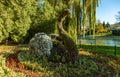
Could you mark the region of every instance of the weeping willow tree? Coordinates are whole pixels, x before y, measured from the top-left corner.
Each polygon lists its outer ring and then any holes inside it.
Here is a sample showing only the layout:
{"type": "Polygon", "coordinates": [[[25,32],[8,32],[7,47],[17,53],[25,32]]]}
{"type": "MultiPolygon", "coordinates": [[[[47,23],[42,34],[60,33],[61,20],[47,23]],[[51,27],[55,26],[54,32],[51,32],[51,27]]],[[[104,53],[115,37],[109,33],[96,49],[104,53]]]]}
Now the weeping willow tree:
{"type": "Polygon", "coordinates": [[[72,6],[73,6],[72,13],[73,11],[73,16],[75,16],[74,22],[76,22],[76,25],[74,26],[77,26],[77,34],[81,34],[82,32],[83,37],[85,37],[86,31],[86,26],[89,25],[91,30],[90,34],[94,35],[92,36],[95,37],[95,32],[96,18],[96,9],[98,5],[100,0],[74,0],[72,6]]]}
{"type": "Polygon", "coordinates": [[[98,0],[93,0],[92,4],[93,2],[93,7],[90,9],[93,9],[93,14],[92,12],[93,16],[93,38],[95,38],[95,32],[96,20],[96,9],[99,3],[98,0]]]}
{"type": "Polygon", "coordinates": [[[94,35],[93,36],[94,39],[95,35],[95,31],[96,19],[96,9],[99,3],[99,0],[83,0],[83,35],[85,38],[85,27],[88,23],[90,26],[90,34],[94,35]]]}

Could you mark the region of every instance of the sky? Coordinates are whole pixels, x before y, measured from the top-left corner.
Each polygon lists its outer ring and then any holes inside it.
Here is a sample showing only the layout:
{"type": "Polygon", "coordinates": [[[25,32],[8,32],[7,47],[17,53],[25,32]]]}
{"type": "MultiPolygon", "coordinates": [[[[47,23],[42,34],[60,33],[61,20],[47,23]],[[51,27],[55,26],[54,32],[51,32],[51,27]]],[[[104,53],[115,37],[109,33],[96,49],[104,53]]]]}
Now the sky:
{"type": "Polygon", "coordinates": [[[116,16],[118,13],[119,10],[120,12],[120,0],[101,0],[101,4],[100,2],[99,7],[97,7],[97,11],[96,16],[97,16],[97,20],[100,20],[101,22],[105,21],[106,23],[109,22],[111,24],[117,23],[116,22],[115,14],[116,16]]]}

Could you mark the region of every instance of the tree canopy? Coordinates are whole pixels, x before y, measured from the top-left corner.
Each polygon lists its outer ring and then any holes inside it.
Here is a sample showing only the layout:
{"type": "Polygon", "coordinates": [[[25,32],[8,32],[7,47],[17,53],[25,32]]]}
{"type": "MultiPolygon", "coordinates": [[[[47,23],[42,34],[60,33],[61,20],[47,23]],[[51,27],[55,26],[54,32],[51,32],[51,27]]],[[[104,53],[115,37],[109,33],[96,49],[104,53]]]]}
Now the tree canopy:
{"type": "Polygon", "coordinates": [[[118,21],[120,24],[120,10],[116,16],[117,23],[118,21]]]}
{"type": "Polygon", "coordinates": [[[91,29],[95,29],[96,19],[96,7],[98,6],[99,2],[98,0],[14,0],[1,0],[0,3],[0,41],[6,40],[6,39],[15,41],[16,42],[21,42],[25,41],[25,39],[31,38],[35,33],[40,32],[46,32],[47,34],[51,33],[55,33],[58,32],[57,29],[56,25],[57,19],[59,15],[62,10],[67,8],[70,9],[70,16],[67,16],[63,24],[65,25],[63,25],[65,29],[72,38],[73,38],[75,42],[77,38],[77,34],[80,34],[85,35],[86,31],[86,26],[89,25],[91,29]]]}
{"type": "Polygon", "coordinates": [[[36,5],[36,1],[34,0],[20,0],[22,1],[16,0],[17,1],[13,0],[1,0],[0,3],[0,14],[1,12],[0,17],[0,34],[1,38],[0,36],[0,41],[7,39],[10,39],[16,42],[23,41],[23,39],[26,35],[27,34],[27,30],[28,30],[32,21],[31,20],[31,16],[34,14],[36,5]]]}

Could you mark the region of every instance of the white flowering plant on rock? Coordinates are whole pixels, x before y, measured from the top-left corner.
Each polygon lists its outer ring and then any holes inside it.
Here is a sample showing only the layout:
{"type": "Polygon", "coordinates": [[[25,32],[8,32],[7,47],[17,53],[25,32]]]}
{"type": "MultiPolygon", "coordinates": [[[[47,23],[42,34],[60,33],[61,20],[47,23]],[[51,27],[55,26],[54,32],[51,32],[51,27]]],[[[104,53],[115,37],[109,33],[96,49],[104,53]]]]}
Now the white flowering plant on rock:
{"type": "Polygon", "coordinates": [[[49,56],[51,53],[51,51],[49,50],[51,50],[53,46],[52,42],[51,37],[50,37],[46,34],[42,32],[43,33],[39,33],[35,34],[35,36],[30,40],[29,45],[30,53],[31,51],[34,55],[35,54],[40,57],[43,56],[47,56],[45,55],[49,56]]]}

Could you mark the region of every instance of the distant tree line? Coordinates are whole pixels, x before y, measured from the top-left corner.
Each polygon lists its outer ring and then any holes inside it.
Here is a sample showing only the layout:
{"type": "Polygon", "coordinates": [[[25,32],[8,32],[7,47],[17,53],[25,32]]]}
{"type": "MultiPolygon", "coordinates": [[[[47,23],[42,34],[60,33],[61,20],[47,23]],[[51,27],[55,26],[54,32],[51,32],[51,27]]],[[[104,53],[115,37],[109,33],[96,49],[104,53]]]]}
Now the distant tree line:
{"type": "Polygon", "coordinates": [[[116,16],[117,23],[120,23],[120,10],[116,16]]]}
{"type": "Polygon", "coordinates": [[[117,22],[112,26],[116,28],[114,29],[112,29],[112,35],[120,36],[120,10],[117,15],[116,13],[116,20],[117,22]]]}
{"type": "Polygon", "coordinates": [[[112,30],[112,35],[120,36],[120,29],[115,29],[117,30],[112,30]]]}
{"type": "MultiPolygon", "coordinates": [[[[108,21],[106,24],[104,20],[102,24],[99,19],[98,22],[96,24],[95,29],[95,33],[96,35],[104,33],[108,33],[111,32],[110,27],[110,25],[108,21]]],[[[89,25],[87,30],[86,31],[87,36],[88,35],[92,35],[93,33],[93,28],[89,28],[89,25]]]]}

